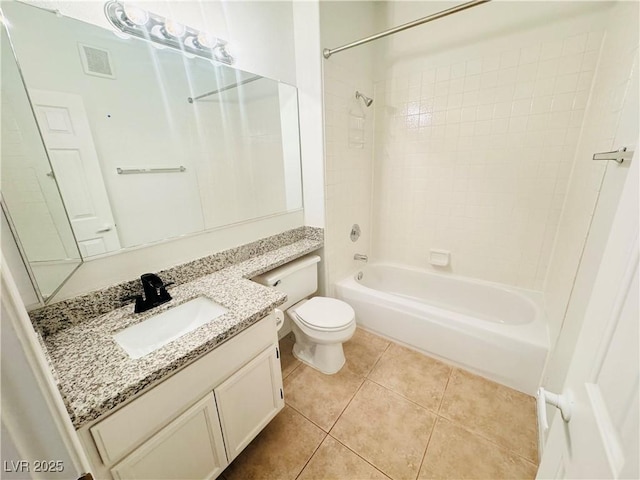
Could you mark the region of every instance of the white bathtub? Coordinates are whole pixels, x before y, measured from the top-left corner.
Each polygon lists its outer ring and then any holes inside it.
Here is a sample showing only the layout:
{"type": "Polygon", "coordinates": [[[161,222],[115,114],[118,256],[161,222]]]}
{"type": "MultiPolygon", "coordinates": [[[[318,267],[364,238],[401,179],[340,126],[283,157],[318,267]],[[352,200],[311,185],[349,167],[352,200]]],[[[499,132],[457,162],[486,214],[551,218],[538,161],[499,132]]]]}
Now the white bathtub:
{"type": "Polygon", "coordinates": [[[438,358],[530,395],[534,395],[539,385],[549,347],[547,327],[542,308],[542,295],[539,293],[466,278],[435,274],[409,267],[385,264],[370,264],[361,270],[362,278],[358,279],[358,273],[336,283],[336,295],[354,308],[358,324],[364,328],[398,341],[438,358]]]}

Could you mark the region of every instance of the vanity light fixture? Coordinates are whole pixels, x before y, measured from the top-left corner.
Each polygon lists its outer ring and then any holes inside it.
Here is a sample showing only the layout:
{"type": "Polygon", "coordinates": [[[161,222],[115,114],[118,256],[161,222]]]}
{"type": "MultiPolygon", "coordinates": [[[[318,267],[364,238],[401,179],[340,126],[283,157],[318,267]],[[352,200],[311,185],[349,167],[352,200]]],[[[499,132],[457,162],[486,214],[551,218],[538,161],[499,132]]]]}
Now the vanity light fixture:
{"type": "Polygon", "coordinates": [[[119,2],[114,0],[110,0],[105,5],[105,14],[112,25],[123,33],[149,40],[164,46],[169,46],[205,58],[229,65],[233,63],[234,59],[226,50],[227,42],[206,32],[202,32],[178,22],[144,10],[136,6],[119,2]]]}

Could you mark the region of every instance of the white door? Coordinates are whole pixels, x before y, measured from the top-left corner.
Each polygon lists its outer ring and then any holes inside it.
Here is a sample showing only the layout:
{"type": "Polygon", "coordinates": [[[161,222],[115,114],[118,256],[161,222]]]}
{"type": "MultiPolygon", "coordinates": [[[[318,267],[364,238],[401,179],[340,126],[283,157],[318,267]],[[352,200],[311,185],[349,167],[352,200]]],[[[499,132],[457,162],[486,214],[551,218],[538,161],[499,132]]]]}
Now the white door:
{"type": "Polygon", "coordinates": [[[632,162],[585,316],[584,322],[568,372],[563,394],[573,402],[571,418],[567,423],[559,415],[555,415],[545,447],[537,478],[596,478],[601,479],[640,478],[639,455],[639,379],[640,375],[639,342],[639,305],[638,262],[639,257],[638,230],[639,161],[637,152],[632,162]]]}
{"type": "Polygon", "coordinates": [[[74,94],[36,90],[30,90],[29,92],[40,128],[52,165],[81,253],[84,258],[91,256],[119,250],[120,243],[87,118],[82,97],[74,94]]]}

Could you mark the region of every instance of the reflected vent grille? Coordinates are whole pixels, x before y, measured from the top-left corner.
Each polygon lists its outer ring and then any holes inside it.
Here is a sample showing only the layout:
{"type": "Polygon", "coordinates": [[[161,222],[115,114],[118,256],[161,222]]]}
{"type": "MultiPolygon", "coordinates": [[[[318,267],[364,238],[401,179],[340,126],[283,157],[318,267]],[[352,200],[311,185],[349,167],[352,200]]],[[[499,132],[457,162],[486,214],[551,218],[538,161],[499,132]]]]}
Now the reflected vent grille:
{"type": "Polygon", "coordinates": [[[87,45],[79,44],[83,66],[86,73],[92,75],[111,78],[115,77],[112,66],[109,52],[107,50],[87,45]]]}

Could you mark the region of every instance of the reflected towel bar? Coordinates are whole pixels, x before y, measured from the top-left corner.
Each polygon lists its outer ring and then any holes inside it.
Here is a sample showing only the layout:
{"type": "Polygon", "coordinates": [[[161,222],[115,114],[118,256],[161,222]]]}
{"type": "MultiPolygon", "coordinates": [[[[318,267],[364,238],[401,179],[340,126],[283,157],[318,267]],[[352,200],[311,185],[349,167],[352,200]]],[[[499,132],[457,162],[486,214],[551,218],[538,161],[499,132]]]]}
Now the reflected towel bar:
{"type": "Polygon", "coordinates": [[[228,85],[219,89],[208,92],[195,97],[187,97],[188,102],[192,104],[196,101],[200,99],[238,87],[255,81],[264,78],[264,77],[257,75],[233,84],[228,85]]]}
{"type": "Polygon", "coordinates": [[[118,174],[135,174],[158,173],[167,173],[182,172],[186,171],[186,167],[182,166],[177,167],[155,168],[123,168],[117,167],[116,170],[118,174]]]}

